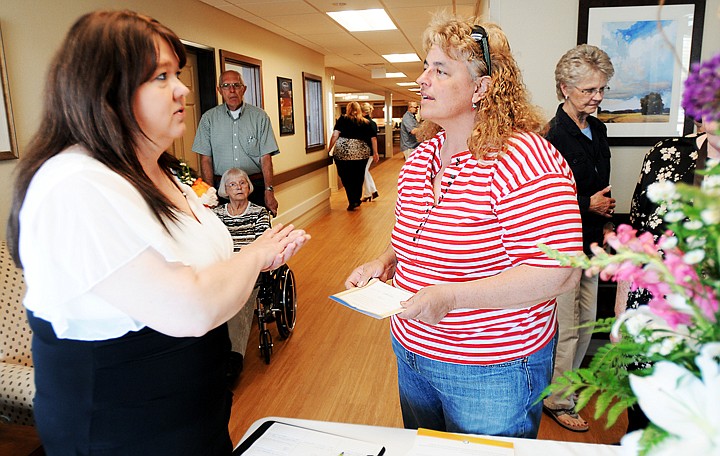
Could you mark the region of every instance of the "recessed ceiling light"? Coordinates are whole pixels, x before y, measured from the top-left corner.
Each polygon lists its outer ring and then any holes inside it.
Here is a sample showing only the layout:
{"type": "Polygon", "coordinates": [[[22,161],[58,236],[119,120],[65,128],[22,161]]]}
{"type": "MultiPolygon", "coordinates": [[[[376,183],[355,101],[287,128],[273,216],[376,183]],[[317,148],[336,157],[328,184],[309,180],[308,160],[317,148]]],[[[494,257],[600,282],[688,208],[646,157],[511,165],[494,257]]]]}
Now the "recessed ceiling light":
{"type": "Polygon", "coordinates": [[[332,12],[327,12],[328,15],[346,29],[351,32],[389,30],[393,30],[397,28],[387,14],[383,9],[369,9],[365,10],[351,10],[332,12]]]}
{"type": "Polygon", "coordinates": [[[399,86],[415,86],[419,85],[415,82],[402,82],[398,83],[395,83],[399,86]]]}
{"type": "Polygon", "coordinates": [[[400,72],[397,72],[393,73],[386,73],[385,76],[387,78],[403,78],[407,77],[404,73],[400,72]]]}
{"type": "Polygon", "coordinates": [[[421,60],[415,53],[406,53],[404,54],[392,54],[382,55],[386,60],[392,63],[413,62],[421,60]]]}

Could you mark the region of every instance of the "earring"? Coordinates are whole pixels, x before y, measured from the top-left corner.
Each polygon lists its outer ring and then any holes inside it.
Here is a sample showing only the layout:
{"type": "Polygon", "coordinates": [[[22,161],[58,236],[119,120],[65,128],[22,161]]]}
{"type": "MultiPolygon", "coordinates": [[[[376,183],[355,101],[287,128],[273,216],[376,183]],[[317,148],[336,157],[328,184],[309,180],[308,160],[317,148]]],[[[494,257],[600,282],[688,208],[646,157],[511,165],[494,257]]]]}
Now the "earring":
{"type": "Polygon", "coordinates": [[[476,110],[478,106],[477,105],[474,101],[472,104],[472,109],[475,110],[476,110]]]}

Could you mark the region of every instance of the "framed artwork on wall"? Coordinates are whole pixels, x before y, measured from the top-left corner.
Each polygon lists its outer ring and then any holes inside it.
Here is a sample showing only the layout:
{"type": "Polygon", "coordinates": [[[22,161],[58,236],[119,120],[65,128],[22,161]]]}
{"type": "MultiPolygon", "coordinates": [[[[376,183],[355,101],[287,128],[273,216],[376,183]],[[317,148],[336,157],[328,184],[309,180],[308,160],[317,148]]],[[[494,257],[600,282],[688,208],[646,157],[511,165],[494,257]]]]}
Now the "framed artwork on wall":
{"type": "Polygon", "coordinates": [[[293,102],[292,81],[291,79],[277,76],[278,100],[279,119],[280,127],[280,136],[295,134],[294,121],[293,102]]]}
{"type": "Polygon", "coordinates": [[[614,66],[615,73],[598,111],[598,118],[607,125],[610,145],[649,146],[664,138],[678,137],[691,133],[693,128],[692,119],[687,119],[681,106],[683,86],[691,63],[700,60],[705,4],[705,0],[665,0],[661,6],[657,0],[580,0],[578,20],[578,44],[592,44],[607,52],[614,66]]]}
{"type": "Polygon", "coordinates": [[[0,29],[0,84],[1,88],[0,93],[0,160],[18,159],[18,150],[14,127],[12,110],[5,57],[4,52],[2,36],[2,32],[0,29]]]}

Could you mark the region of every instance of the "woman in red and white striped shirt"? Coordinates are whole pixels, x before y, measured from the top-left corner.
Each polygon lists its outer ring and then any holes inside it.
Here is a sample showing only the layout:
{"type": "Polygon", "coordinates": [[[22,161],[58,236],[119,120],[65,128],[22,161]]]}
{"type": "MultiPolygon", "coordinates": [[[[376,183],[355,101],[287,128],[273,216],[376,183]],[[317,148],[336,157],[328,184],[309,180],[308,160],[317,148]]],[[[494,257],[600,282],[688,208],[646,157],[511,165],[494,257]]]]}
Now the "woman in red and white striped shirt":
{"type": "Polygon", "coordinates": [[[393,279],[396,286],[416,293],[405,304],[407,310],[391,319],[392,342],[398,361],[400,400],[406,428],[422,427],[446,431],[536,438],[541,412],[540,394],[550,381],[556,337],[556,296],[575,287],[580,271],[562,267],[539,250],[538,243],[566,253],[582,253],[582,234],[574,181],[569,166],[554,147],[537,134],[545,124],[530,100],[504,34],[496,24],[475,25],[450,17],[437,17],[425,32],[424,44],[427,55],[424,72],[417,80],[421,88],[423,119],[439,126],[441,131],[415,149],[400,172],[395,224],[388,248],[380,257],[355,269],[347,279],[347,287],[362,286],[371,278],[393,279]]]}

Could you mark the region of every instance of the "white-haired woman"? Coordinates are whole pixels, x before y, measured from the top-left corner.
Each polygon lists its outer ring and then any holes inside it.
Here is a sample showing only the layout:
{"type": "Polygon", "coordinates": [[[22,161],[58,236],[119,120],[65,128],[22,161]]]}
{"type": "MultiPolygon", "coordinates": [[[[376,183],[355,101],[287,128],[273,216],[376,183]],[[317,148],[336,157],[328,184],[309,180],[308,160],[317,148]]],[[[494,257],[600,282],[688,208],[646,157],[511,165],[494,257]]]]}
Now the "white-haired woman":
{"type": "MultiPolygon", "coordinates": [[[[611,221],[616,202],[610,195],[610,152],[605,125],[593,115],[599,108],[614,72],[613,66],[607,53],[595,46],[582,44],[566,52],[556,65],[555,74],[557,98],[563,102],[557,108],[556,115],[550,122],[545,136],[560,152],[570,165],[577,185],[577,197],[582,219],[583,247],[586,254],[591,255],[590,247],[592,243],[603,244],[605,226],[611,221]]],[[[591,337],[591,328],[578,328],[585,324],[595,321],[597,309],[598,276],[590,277],[583,275],[576,289],[558,297],[558,313],[559,337],[553,377],[561,376],[565,371],[579,368],[588,348],[591,337]]],[[[544,411],[564,428],[577,432],[588,431],[588,424],[575,410],[574,396],[562,397],[558,392],[544,400],[544,411]]]]}
{"type": "MultiPolygon", "coordinates": [[[[219,183],[218,195],[229,200],[229,202],[215,207],[213,211],[227,227],[233,240],[233,247],[235,252],[240,251],[242,247],[252,242],[270,227],[270,216],[267,209],[249,201],[249,195],[253,192],[254,187],[247,173],[239,168],[230,168],[223,174],[219,183]]],[[[233,385],[243,368],[245,354],[254,314],[254,305],[257,294],[257,288],[255,288],[243,307],[228,322],[228,331],[231,342],[231,350],[226,373],[229,383],[233,385]]]]}

